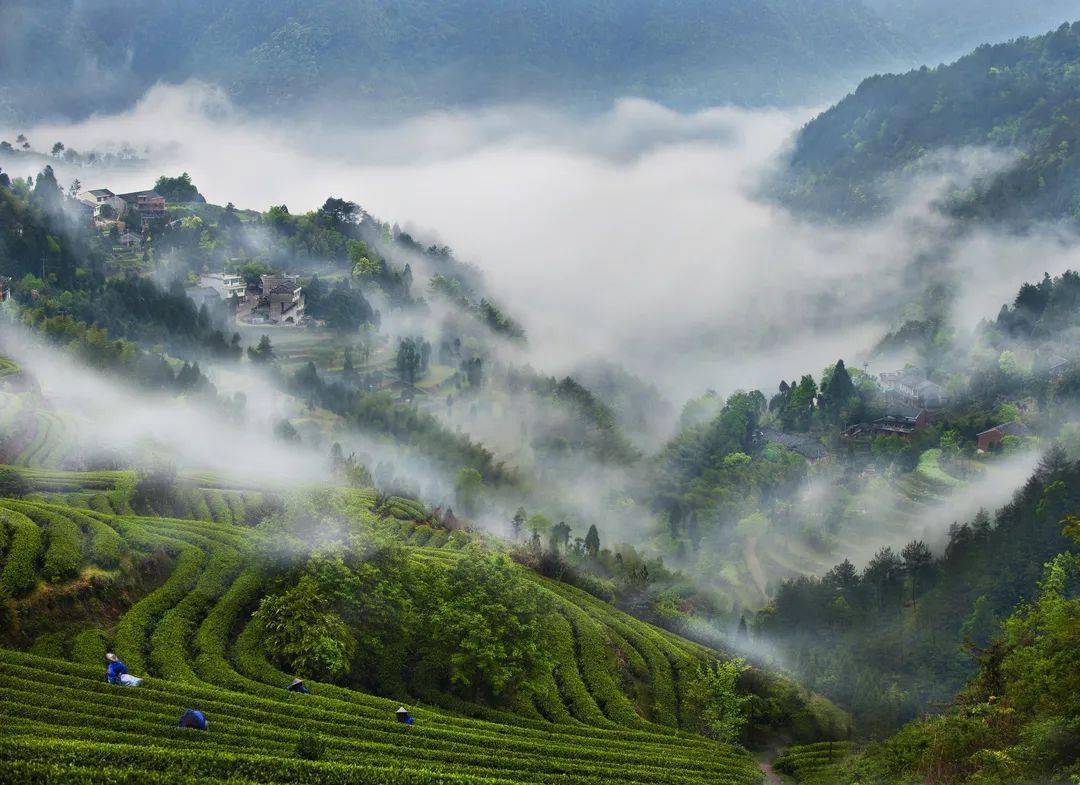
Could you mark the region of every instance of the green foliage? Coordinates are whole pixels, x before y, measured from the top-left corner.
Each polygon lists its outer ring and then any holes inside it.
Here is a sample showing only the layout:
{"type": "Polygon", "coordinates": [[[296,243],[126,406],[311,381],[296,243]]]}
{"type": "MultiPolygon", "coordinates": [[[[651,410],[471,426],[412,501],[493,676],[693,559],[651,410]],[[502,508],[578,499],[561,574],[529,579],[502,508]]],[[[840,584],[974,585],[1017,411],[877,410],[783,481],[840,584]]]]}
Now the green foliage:
{"type": "Polygon", "coordinates": [[[258,612],[266,633],[266,644],[269,650],[295,672],[305,678],[333,679],[347,672],[356,647],[356,642],[341,618],[329,609],[329,602],[313,577],[306,575],[294,586],[282,594],[264,598],[258,612]]]}
{"type": "Polygon", "coordinates": [[[205,200],[198,191],[187,172],[184,172],[180,175],[175,177],[161,176],[156,180],[153,189],[156,193],[165,198],[168,203],[204,202],[205,200]]]}
{"type": "Polygon", "coordinates": [[[315,761],[320,760],[325,756],[326,750],[326,745],[325,741],[321,735],[314,733],[309,733],[301,736],[296,746],[296,756],[305,760],[315,761]]]}
{"type": "Polygon", "coordinates": [[[960,654],[966,642],[985,648],[999,635],[997,620],[1006,617],[1018,597],[1034,597],[1043,564],[1068,546],[1059,521],[1080,503],[1080,464],[1068,462],[1060,453],[1051,452],[1031,479],[992,521],[985,512],[951,528],[943,555],[935,557],[922,542],[911,541],[899,556],[887,548],[879,550],[860,574],[846,561],[819,579],[799,578],[783,582],[769,608],[755,619],[758,630],[777,644],[799,654],[794,661],[794,674],[809,687],[850,708],[860,734],[887,733],[924,712],[929,706],[946,702],[973,673],[972,663],[960,654]]]}
{"type": "Polygon", "coordinates": [[[41,529],[31,520],[23,514],[4,508],[0,513],[0,520],[10,533],[10,543],[0,575],[0,593],[5,593],[9,596],[19,596],[27,592],[37,584],[37,562],[43,550],[44,538],[41,529]]]}
{"type": "Polygon", "coordinates": [[[1018,607],[1004,625],[1004,638],[983,652],[980,671],[948,712],[910,724],[880,746],[874,746],[840,775],[844,777],[856,776],[864,783],[928,782],[957,783],[964,785],[1008,785],[1019,782],[1063,782],[1076,775],[1075,736],[1080,709],[1080,601],[1074,592],[1080,583],[1080,557],[1068,551],[1048,561],[1034,601],[1018,607]]]}
{"type": "Polygon", "coordinates": [[[443,663],[451,683],[471,694],[493,696],[505,695],[534,676],[548,661],[543,645],[543,618],[548,610],[548,603],[530,584],[522,580],[517,570],[504,556],[471,553],[455,563],[446,575],[443,590],[447,601],[435,608],[428,620],[431,631],[431,656],[443,663]]]}
{"type": "Polygon", "coordinates": [[[47,543],[42,569],[43,576],[50,582],[56,582],[74,576],[77,572],[82,561],[82,535],[78,525],[73,521],[65,517],[53,514],[45,529],[47,543]]]}
{"type": "Polygon", "coordinates": [[[956,189],[947,199],[946,209],[956,215],[982,219],[1076,219],[1079,156],[1074,142],[1077,119],[1077,64],[1080,59],[1080,26],[1066,24],[1044,36],[982,46],[953,64],[916,70],[902,75],[877,75],[865,80],[856,91],[804,127],[793,151],[788,182],[781,187],[788,202],[802,209],[856,218],[884,210],[896,197],[897,179],[916,171],[936,172],[934,153],[975,144],[1022,150],[1026,153],[1002,171],[976,180],[965,190],[956,189]]]}
{"type": "Polygon", "coordinates": [[[71,660],[75,663],[103,667],[106,662],[105,657],[111,646],[111,639],[105,631],[98,629],[89,629],[81,632],[75,636],[72,645],[71,660]]]}
{"type": "Polygon", "coordinates": [[[264,334],[260,338],[256,347],[249,347],[247,351],[249,359],[253,362],[261,364],[266,364],[271,362],[275,359],[275,355],[270,337],[264,334]]]}
{"type": "Polygon", "coordinates": [[[739,740],[747,720],[745,708],[749,698],[736,690],[736,683],[748,666],[740,658],[701,664],[695,679],[690,684],[688,696],[699,718],[700,727],[704,733],[722,742],[733,743],[739,740]]]}
{"type": "Polygon", "coordinates": [[[479,511],[479,506],[485,490],[482,474],[475,469],[466,467],[459,470],[454,479],[455,498],[465,514],[474,515],[479,511]]]}
{"type": "Polygon", "coordinates": [[[26,494],[29,490],[29,485],[23,477],[16,469],[9,467],[0,467],[0,496],[15,498],[20,498],[26,494]]]}

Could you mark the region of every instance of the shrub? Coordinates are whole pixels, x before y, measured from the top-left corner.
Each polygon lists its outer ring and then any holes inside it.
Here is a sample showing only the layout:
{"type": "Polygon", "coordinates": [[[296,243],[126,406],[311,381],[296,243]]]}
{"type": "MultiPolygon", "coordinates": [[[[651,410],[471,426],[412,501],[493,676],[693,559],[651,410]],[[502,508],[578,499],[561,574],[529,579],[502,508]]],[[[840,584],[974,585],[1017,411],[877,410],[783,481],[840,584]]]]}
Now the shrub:
{"type": "Polygon", "coordinates": [[[46,528],[46,533],[48,544],[45,554],[42,572],[47,581],[55,582],[72,577],[78,572],[82,559],[82,535],[78,525],[68,518],[51,513],[44,513],[42,517],[51,519],[46,528]]]}
{"type": "Polygon", "coordinates": [[[16,470],[9,467],[0,467],[0,496],[20,498],[26,494],[29,490],[29,485],[20,473],[16,470]]]}
{"type": "Polygon", "coordinates": [[[44,538],[40,528],[26,516],[12,510],[2,510],[0,515],[12,530],[11,543],[6,561],[0,574],[0,591],[5,591],[12,596],[19,596],[33,588],[37,581],[36,563],[42,551],[44,538]]]}
{"type": "Polygon", "coordinates": [[[319,734],[311,733],[304,733],[299,739],[296,746],[296,753],[297,757],[307,760],[315,761],[322,759],[325,753],[326,745],[324,739],[319,734]]]}
{"type": "Polygon", "coordinates": [[[103,630],[95,629],[89,629],[79,633],[74,639],[72,646],[71,660],[77,663],[89,665],[99,665],[104,667],[105,661],[105,655],[110,646],[110,638],[103,630]]]}
{"type": "Polygon", "coordinates": [[[43,633],[37,637],[31,647],[30,652],[34,655],[56,659],[62,659],[65,655],[64,651],[66,642],[64,634],[59,632],[43,633]]]}

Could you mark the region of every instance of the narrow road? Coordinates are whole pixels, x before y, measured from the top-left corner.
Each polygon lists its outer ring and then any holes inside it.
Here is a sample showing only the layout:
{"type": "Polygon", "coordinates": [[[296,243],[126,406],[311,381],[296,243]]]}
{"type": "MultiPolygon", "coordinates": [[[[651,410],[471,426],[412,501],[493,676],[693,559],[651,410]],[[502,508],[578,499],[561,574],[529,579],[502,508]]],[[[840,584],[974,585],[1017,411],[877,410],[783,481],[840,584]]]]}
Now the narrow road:
{"type": "Polygon", "coordinates": [[[782,777],[773,770],[771,762],[760,761],[758,765],[764,775],[765,779],[764,778],[765,785],[784,785],[784,781],[782,777]]]}

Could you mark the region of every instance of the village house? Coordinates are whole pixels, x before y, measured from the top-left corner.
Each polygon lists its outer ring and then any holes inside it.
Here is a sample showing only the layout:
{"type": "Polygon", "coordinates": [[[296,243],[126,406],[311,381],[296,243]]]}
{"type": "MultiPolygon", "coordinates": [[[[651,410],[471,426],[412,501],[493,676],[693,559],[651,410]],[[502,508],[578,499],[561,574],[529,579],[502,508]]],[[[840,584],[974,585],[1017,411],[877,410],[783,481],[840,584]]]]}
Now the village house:
{"type": "Polygon", "coordinates": [[[879,379],[887,398],[891,403],[914,407],[930,409],[940,408],[946,404],[948,399],[944,388],[928,379],[918,370],[910,367],[897,371],[880,373],[879,379]]]}
{"type": "Polygon", "coordinates": [[[1048,374],[1051,379],[1059,379],[1063,377],[1068,367],[1068,359],[1055,355],[1048,358],[1048,374]]]}
{"type": "Polygon", "coordinates": [[[228,300],[235,296],[242,299],[246,296],[246,282],[242,276],[232,273],[220,272],[222,273],[208,273],[200,275],[198,285],[203,288],[211,289],[223,300],[228,300]]]}
{"type": "Polygon", "coordinates": [[[128,193],[117,195],[124,203],[135,207],[144,221],[146,221],[164,216],[166,212],[166,203],[165,198],[151,190],[128,193]]]}
{"type": "Polygon", "coordinates": [[[131,232],[126,232],[119,236],[119,243],[124,246],[130,249],[141,245],[142,241],[142,237],[138,234],[131,232]]]}
{"type": "Polygon", "coordinates": [[[977,449],[981,452],[986,452],[1001,444],[1006,436],[1022,437],[1031,435],[1031,431],[1021,423],[1015,421],[996,426],[977,434],[977,449]]]}
{"type": "Polygon", "coordinates": [[[92,227],[94,225],[97,214],[97,206],[77,198],[75,200],[66,200],[65,205],[70,207],[78,216],[80,222],[84,225],[92,227]]]}
{"type": "Polygon", "coordinates": [[[76,196],[77,200],[94,208],[96,217],[102,217],[100,208],[107,206],[112,210],[111,218],[118,218],[124,210],[125,201],[108,189],[93,189],[79,192],[76,196]]]}
{"type": "Polygon", "coordinates": [[[850,440],[863,441],[880,436],[894,435],[903,438],[909,438],[916,432],[930,426],[930,414],[925,408],[899,406],[891,407],[890,412],[884,416],[868,423],[861,423],[850,427],[844,431],[843,437],[850,440]]]}
{"type": "Polygon", "coordinates": [[[282,274],[284,275],[261,275],[260,295],[258,303],[252,311],[252,318],[273,324],[288,325],[298,325],[305,319],[305,303],[298,275],[282,274]]]}

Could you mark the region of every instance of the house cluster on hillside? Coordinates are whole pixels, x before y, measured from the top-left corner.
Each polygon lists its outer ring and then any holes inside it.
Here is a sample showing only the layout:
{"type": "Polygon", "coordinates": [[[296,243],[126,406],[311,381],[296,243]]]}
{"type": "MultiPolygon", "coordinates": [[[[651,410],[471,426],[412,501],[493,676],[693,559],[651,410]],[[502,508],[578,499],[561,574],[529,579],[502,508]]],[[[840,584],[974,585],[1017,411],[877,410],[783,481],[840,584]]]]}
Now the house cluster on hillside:
{"type": "Polygon", "coordinates": [[[948,401],[948,397],[943,387],[931,381],[920,371],[910,366],[901,370],[879,373],[879,380],[887,400],[890,404],[916,408],[934,409],[943,407],[948,401]]]}
{"type": "Polygon", "coordinates": [[[306,322],[305,301],[300,282],[299,276],[287,274],[275,275],[262,275],[258,285],[249,287],[242,277],[231,273],[222,272],[201,274],[197,285],[188,289],[189,296],[198,304],[217,302],[229,304],[233,308],[237,320],[249,324],[296,326],[306,322]]]}
{"type": "Polygon", "coordinates": [[[77,201],[92,210],[91,219],[96,225],[104,225],[120,221],[129,208],[136,210],[141,220],[142,227],[126,227],[127,229],[144,228],[153,220],[164,217],[166,213],[166,200],[154,191],[141,191],[117,194],[108,189],[102,188],[88,190],[79,192],[76,197],[77,201]]]}

